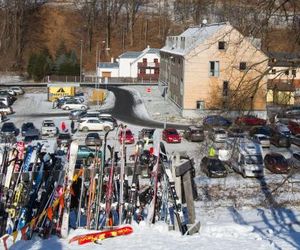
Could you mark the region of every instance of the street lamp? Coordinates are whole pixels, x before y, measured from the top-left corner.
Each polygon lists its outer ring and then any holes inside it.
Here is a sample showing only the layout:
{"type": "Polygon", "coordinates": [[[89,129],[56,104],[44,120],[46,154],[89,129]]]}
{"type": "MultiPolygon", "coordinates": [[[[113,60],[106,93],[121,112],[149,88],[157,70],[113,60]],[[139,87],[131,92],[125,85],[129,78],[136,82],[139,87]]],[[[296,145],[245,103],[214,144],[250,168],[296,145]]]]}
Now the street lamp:
{"type": "Polygon", "coordinates": [[[82,42],[84,41],[80,40],[80,84],[82,81],[82,42]]]}

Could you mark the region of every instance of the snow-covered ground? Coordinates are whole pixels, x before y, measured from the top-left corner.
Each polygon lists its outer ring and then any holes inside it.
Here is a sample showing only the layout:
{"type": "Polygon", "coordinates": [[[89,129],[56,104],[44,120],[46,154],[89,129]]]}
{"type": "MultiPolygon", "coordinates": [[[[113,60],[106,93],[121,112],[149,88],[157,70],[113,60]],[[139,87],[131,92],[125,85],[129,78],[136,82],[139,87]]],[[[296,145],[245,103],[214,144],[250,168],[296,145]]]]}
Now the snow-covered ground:
{"type": "MultiPolygon", "coordinates": [[[[63,249],[132,249],[163,249],[239,249],[300,249],[300,212],[297,207],[293,207],[288,201],[299,201],[299,183],[297,179],[292,183],[286,183],[285,188],[278,189],[278,193],[272,193],[272,186],[266,190],[280,200],[284,200],[287,208],[266,208],[256,207],[259,202],[267,199],[266,193],[262,192],[265,183],[256,179],[244,179],[235,173],[231,173],[226,179],[209,179],[200,172],[199,165],[202,156],[208,152],[209,142],[201,143],[192,143],[184,140],[179,144],[166,144],[166,148],[169,153],[176,152],[185,152],[194,159],[197,174],[196,181],[200,198],[195,204],[197,220],[201,222],[200,233],[192,236],[181,236],[179,232],[168,231],[166,224],[161,222],[151,226],[144,223],[133,225],[135,231],[131,235],[103,240],[101,246],[93,243],[85,246],[79,246],[75,243],[69,244],[67,239],[60,239],[54,236],[47,240],[42,240],[37,237],[30,241],[19,241],[11,247],[12,250],[31,249],[63,249]]],[[[48,118],[35,116],[32,114],[65,113],[65,111],[53,110],[51,103],[47,101],[47,95],[45,91],[41,93],[40,90],[33,90],[17,100],[13,107],[17,114],[8,117],[19,127],[26,121],[32,121],[39,128],[43,120],[48,118]]],[[[263,181],[272,183],[276,185],[284,180],[284,176],[268,174],[263,181]]],[[[144,98],[144,103],[139,104],[138,110],[150,110],[153,106],[144,105],[147,100],[143,97],[146,93],[140,93],[135,96],[144,98]]],[[[114,95],[110,93],[106,103],[101,107],[105,109],[112,107],[115,101],[114,95]]],[[[118,141],[114,139],[117,132],[113,131],[109,136],[109,143],[119,146],[118,141]]],[[[66,121],[67,117],[58,116],[52,118],[58,127],[61,121],[66,121]]],[[[141,127],[128,124],[129,128],[133,131],[136,138],[141,127]]],[[[161,105],[156,107],[156,113],[172,112],[161,105]]],[[[82,144],[85,137],[85,133],[76,133],[75,136],[82,144]]],[[[83,229],[78,229],[70,232],[70,237],[87,231],[83,229]]],[[[128,155],[134,151],[134,145],[128,147],[128,155]]],[[[159,103],[159,98],[152,97],[152,105],[155,99],[159,103]]],[[[142,118],[154,117],[150,114],[142,118]]],[[[279,150],[273,146],[270,150],[279,150]]],[[[10,238],[8,244],[12,244],[10,238]]]]}

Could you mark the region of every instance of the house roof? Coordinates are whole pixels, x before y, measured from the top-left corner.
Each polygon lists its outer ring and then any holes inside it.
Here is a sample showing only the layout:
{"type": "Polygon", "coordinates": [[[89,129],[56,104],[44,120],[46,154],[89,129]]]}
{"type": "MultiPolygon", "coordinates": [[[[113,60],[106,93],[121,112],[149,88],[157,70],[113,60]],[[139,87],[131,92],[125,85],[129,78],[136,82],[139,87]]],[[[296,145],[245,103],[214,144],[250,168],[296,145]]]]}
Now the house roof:
{"type": "Polygon", "coordinates": [[[147,49],[146,47],[137,58],[131,62],[131,64],[135,63],[137,61],[145,55],[148,54],[158,54],[156,55],[160,56],[160,49],[152,48],[151,49],[148,45],[147,49]]]}
{"type": "Polygon", "coordinates": [[[142,53],[142,51],[129,51],[125,52],[118,57],[120,58],[135,58],[139,57],[142,53]]]}
{"type": "Polygon", "coordinates": [[[119,64],[118,63],[104,62],[99,64],[100,68],[119,68],[119,64]]]}
{"type": "Polygon", "coordinates": [[[300,65],[300,54],[298,53],[279,52],[268,52],[267,54],[269,58],[274,59],[276,60],[270,60],[269,62],[269,66],[286,67],[299,67],[300,65]]]}
{"type": "Polygon", "coordinates": [[[226,23],[218,23],[214,24],[209,24],[209,25],[193,27],[189,28],[182,33],[178,36],[173,36],[167,37],[166,45],[160,51],[172,53],[173,54],[184,55],[186,54],[199,45],[215,34],[220,30],[228,24],[226,23]]]}

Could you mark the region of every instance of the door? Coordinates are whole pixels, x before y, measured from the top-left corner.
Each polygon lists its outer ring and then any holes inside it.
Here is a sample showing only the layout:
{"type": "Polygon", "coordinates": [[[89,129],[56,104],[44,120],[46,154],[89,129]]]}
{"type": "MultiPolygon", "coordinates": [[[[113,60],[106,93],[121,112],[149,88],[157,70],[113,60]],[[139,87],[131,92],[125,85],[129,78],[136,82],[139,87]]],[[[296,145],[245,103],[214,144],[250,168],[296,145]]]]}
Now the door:
{"type": "Polygon", "coordinates": [[[105,77],[110,78],[111,76],[111,72],[102,72],[102,77],[105,77]]]}

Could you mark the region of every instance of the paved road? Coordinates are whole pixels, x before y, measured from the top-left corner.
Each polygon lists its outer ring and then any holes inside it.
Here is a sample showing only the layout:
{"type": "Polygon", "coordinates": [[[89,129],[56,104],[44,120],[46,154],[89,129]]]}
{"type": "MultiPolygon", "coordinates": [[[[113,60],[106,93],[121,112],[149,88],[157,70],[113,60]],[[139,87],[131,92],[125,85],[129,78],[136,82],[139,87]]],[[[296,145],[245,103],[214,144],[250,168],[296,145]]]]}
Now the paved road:
{"type": "MultiPolygon", "coordinates": [[[[116,102],[114,108],[110,111],[115,118],[124,122],[136,125],[148,127],[158,128],[162,128],[164,127],[164,123],[154,121],[152,120],[139,118],[144,114],[140,114],[138,117],[134,112],[134,107],[142,102],[141,98],[138,100],[133,97],[130,91],[116,87],[109,87],[109,90],[113,92],[116,98],[116,102]]],[[[178,129],[183,129],[187,128],[187,125],[178,124],[174,124],[170,125],[167,124],[167,127],[174,127],[178,129]]]]}

